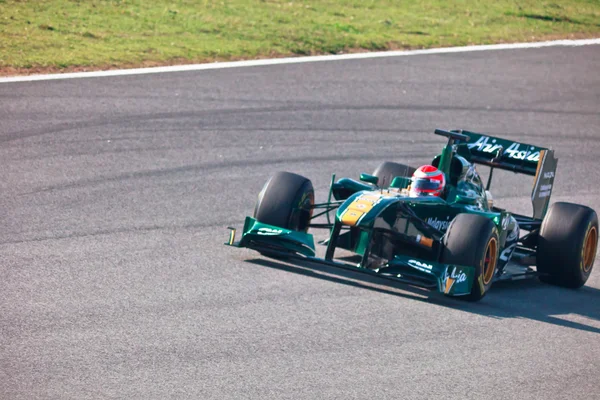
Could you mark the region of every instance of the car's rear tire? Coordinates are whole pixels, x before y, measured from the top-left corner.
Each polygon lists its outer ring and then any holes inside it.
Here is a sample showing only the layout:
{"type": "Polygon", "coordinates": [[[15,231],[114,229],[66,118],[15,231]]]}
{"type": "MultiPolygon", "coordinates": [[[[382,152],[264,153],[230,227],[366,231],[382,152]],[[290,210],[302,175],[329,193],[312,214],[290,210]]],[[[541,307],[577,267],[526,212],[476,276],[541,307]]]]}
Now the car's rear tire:
{"type": "Polygon", "coordinates": [[[595,211],[588,207],[571,203],[559,202],[551,206],[542,223],[538,240],[537,253],[537,270],[541,273],[540,280],[555,285],[572,288],[579,288],[585,284],[591,273],[596,255],[598,243],[598,217],[595,211]]]}
{"type": "Polygon", "coordinates": [[[259,194],[257,203],[254,212],[254,218],[258,221],[267,224],[291,230],[307,232],[313,211],[314,199],[314,191],[313,186],[310,180],[300,175],[288,172],[278,172],[268,180],[259,194]]]}
{"type": "Polygon", "coordinates": [[[491,286],[496,269],[499,252],[499,242],[497,228],[492,220],[483,216],[474,214],[458,214],[450,224],[443,240],[444,247],[441,261],[445,264],[450,264],[475,267],[475,272],[472,289],[469,295],[459,297],[469,301],[477,301],[484,297],[491,286]]]}
{"type": "Polygon", "coordinates": [[[388,161],[385,161],[376,168],[372,175],[379,177],[378,184],[380,187],[387,188],[391,184],[393,179],[397,176],[406,177],[412,177],[412,176],[416,169],[407,165],[397,163],[388,161]]]}

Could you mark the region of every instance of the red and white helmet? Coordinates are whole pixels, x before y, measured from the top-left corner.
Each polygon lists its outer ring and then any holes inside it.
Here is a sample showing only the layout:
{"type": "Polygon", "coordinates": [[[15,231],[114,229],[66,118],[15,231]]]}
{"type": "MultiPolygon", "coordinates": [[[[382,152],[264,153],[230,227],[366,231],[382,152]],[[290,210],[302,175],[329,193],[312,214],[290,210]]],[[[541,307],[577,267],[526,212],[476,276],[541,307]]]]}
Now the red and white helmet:
{"type": "Polygon", "coordinates": [[[411,179],[412,181],[410,191],[410,195],[415,197],[420,196],[439,196],[443,193],[445,186],[445,175],[437,168],[431,165],[425,165],[418,168],[414,173],[411,179]]]}

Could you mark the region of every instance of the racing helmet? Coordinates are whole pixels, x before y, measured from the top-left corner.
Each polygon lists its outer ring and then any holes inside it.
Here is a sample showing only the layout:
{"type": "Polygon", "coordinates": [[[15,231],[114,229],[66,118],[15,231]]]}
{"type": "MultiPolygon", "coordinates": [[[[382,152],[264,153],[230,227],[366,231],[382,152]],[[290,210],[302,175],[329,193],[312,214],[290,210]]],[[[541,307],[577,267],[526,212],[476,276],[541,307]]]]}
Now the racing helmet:
{"type": "Polygon", "coordinates": [[[440,196],[444,190],[446,181],[444,173],[432,165],[424,165],[417,169],[412,176],[410,190],[410,196],[414,197],[423,196],[440,196]]]}

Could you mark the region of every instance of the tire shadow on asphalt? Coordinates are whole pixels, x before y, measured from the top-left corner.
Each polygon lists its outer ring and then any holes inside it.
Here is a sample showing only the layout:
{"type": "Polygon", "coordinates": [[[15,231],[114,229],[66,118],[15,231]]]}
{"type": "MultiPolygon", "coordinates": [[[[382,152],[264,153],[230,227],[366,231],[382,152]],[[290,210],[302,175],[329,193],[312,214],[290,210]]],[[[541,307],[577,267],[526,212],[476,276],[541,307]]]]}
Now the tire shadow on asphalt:
{"type": "Polygon", "coordinates": [[[426,289],[384,279],[374,276],[299,259],[252,258],[245,261],[251,264],[323,280],[356,288],[375,292],[385,295],[397,296],[408,300],[424,302],[461,311],[499,319],[508,318],[524,318],[579,330],[600,334],[600,294],[600,290],[594,287],[586,286],[576,290],[553,286],[541,282],[535,278],[512,281],[503,281],[495,282],[490,291],[481,301],[473,303],[456,298],[452,298],[426,289]]]}

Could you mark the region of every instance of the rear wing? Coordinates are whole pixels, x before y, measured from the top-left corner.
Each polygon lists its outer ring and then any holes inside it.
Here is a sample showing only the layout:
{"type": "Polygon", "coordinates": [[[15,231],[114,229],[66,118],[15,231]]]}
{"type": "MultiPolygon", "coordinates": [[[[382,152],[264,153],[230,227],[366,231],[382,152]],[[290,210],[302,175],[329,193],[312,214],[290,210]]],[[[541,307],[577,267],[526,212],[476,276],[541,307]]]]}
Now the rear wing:
{"type": "Polygon", "coordinates": [[[554,157],[554,151],[546,148],[472,132],[462,130],[456,131],[470,137],[466,145],[470,152],[471,162],[491,167],[488,188],[491,181],[492,172],[494,168],[512,171],[518,173],[534,176],[533,188],[531,197],[534,219],[543,219],[548,209],[558,160],[554,157]]]}

